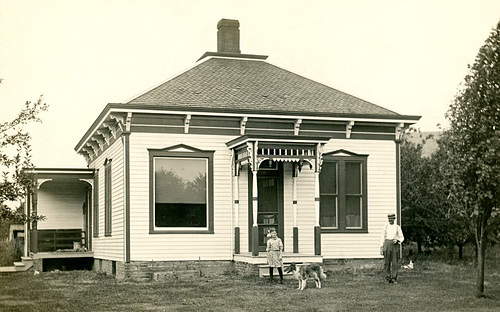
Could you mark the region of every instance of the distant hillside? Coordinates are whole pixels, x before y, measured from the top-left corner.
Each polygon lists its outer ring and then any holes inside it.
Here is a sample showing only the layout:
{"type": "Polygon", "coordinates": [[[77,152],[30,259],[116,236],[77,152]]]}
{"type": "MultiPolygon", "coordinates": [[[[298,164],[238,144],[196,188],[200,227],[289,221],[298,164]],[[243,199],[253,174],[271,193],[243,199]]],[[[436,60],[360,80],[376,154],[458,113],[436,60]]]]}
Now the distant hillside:
{"type": "Polygon", "coordinates": [[[418,133],[413,133],[408,137],[410,137],[410,141],[416,143],[422,143],[422,140],[426,138],[427,136],[432,135],[434,136],[430,139],[427,139],[424,145],[423,146],[422,152],[422,156],[427,157],[429,157],[438,148],[436,140],[440,136],[441,132],[422,132],[418,133]]]}

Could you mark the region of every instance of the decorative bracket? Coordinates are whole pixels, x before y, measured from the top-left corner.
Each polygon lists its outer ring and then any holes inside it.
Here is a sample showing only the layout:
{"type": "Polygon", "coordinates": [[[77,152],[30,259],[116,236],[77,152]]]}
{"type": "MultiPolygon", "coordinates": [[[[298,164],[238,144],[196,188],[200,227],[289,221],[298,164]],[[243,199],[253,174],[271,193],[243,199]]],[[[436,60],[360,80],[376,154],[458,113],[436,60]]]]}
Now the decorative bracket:
{"type": "Polygon", "coordinates": [[[94,185],[94,180],[92,179],[80,179],[78,180],[88,183],[92,188],[94,187],[93,183],[94,185]]]}
{"type": "MultiPolygon", "coordinates": [[[[87,156],[86,158],[91,158],[91,155],[95,154],[94,153],[92,149],[86,146],[82,148],[81,151],[82,154],[86,154],[87,156]]],[[[83,156],[85,157],[85,155],[83,156]]]]}
{"type": "Polygon", "coordinates": [[[103,126],[109,129],[110,133],[113,137],[114,138],[116,138],[116,135],[118,131],[118,127],[116,123],[112,122],[105,122],[104,121],[103,126]]]}
{"type": "Polygon", "coordinates": [[[244,135],[245,134],[246,124],[248,120],[248,116],[247,118],[246,116],[242,118],[240,122],[240,135],[244,135]]]}
{"type": "Polygon", "coordinates": [[[189,128],[191,119],[191,115],[189,114],[187,114],[184,121],[184,133],[189,133],[189,128]]]}
{"type": "Polygon", "coordinates": [[[259,166],[257,154],[258,150],[258,142],[256,141],[254,142],[247,142],[247,148],[249,156],[249,163],[252,170],[253,172],[258,171],[259,166]]]}
{"type": "Polygon", "coordinates": [[[52,181],[54,179],[38,179],[37,182],[37,189],[40,189],[41,185],[46,182],[52,181]]]}
{"type": "Polygon", "coordinates": [[[132,113],[130,112],[128,112],[126,117],[125,126],[125,131],[130,132],[131,130],[131,125],[132,113]]]}
{"type": "Polygon", "coordinates": [[[319,143],[317,143],[316,146],[315,168],[315,172],[321,172],[321,170],[323,159],[323,144],[319,143]]]}
{"type": "Polygon", "coordinates": [[[98,144],[94,143],[96,142],[89,141],[88,140],[87,145],[90,146],[93,151],[94,155],[95,153],[96,155],[99,148],[98,144]]]}
{"type": "Polygon", "coordinates": [[[96,142],[98,147],[98,149],[103,149],[103,146],[105,142],[105,140],[102,136],[98,135],[100,136],[93,136],[92,135],[91,140],[96,142]]]}
{"type": "Polygon", "coordinates": [[[346,125],[346,138],[348,138],[348,140],[351,136],[352,127],[354,126],[355,122],[353,121],[349,121],[346,125]]]}
{"type": "Polygon", "coordinates": [[[403,134],[404,128],[404,123],[401,123],[397,125],[395,131],[395,140],[397,141],[401,140],[403,134]]]}
{"type": "Polygon", "coordinates": [[[296,119],[294,125],[294,135],[299,135],[300,128],[301,122],[302,124],[302,119],[296,119]]]}
{"type": "Polygon", "coordinates": [[[111,130],[107,129],[100,129],[96,131],[97,134],[103,137],[104,141],[104,144],[107,143],[109,144],[110,142],[110,136],[112,135],[111,130]]]}
{"type": "Polygon", "coordinates": [[[110,118],[115,120],[118,125],[118,126],[120,129],[120,130],[124,131],[125,119],[125,117],[121,114],[110,114],[110,118]]]}

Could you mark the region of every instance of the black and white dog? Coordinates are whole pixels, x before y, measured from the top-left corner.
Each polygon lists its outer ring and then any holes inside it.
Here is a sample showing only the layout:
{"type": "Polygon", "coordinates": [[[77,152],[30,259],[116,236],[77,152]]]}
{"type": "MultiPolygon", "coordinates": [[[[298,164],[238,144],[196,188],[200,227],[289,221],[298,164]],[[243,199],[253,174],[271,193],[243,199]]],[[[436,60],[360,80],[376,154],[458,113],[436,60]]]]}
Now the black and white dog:
{"type": "Polygon", "coordinates": [[[321,266],[317,263],[298,265],[293,263],[284,271],[288,273],[292,272],[294,276],[299,282],[298,290],[303,290],[306,286],[307,280],[314,280],[317,288],[321,288],[321,279],[326,279],[326,276],[321,266]]]}

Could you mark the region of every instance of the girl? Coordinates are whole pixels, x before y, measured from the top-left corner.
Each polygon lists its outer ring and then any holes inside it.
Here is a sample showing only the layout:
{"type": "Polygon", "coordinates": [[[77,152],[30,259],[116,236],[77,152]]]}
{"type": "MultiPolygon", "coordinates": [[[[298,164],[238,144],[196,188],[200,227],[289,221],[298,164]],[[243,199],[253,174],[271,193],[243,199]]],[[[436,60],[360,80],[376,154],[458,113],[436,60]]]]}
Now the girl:
{"type": "Polygon", "coordinates": [[[269,265],[269,269],[270,281],[273,282],[273,272],[275,266],[279,273],[280,279],[280,283],[283,284],[283,276],[282,265],[283,267],[282,257],[281,253],[283,249],[283,245],[282,240],[278,237],[275,228],[270,233],[271,238],[267,242],[267,249],[266,247],[267,255],[267,260],[269,265]]]}

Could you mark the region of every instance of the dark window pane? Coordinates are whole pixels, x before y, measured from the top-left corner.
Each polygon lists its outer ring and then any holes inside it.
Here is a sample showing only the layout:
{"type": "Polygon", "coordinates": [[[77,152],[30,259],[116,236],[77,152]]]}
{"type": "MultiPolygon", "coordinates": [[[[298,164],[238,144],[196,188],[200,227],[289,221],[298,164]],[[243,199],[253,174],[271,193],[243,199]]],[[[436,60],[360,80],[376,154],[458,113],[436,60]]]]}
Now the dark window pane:
{"type": "Polygon", "coordinates": [[[361,163],[350,162],[346,162],[346,194],[361,194],[361,163]]]}
{"type": "Polygon", "coordinates": [[[346,227],[354,228],[358,228],[361,227],[361,197],[357,196],[347,196],[346,199],[346,227]]]}
{"type": "Polygon", "coordinates": [[[320,190],[321,194],[337,194],[337,162],[323,162],[322,169],[320,175],[320,190]]]}
{"type": "Polygon", "coordinates": [[[277,198],[278,191],[277,178],[259,177],[258,180],[258,208],[260,212],[278,212],[278,196],[277,198]]]}
{"type": "Polygon", "coordinates": [[[320,226],[325,227],[337,227],[337,196],[320,196],[320,226]]]}
{"type": "Polygon", "coordinates": [[[172,158],[159,157],[155,159],[155,225],[159,227],[207,227],[207,159],[172,158]]]}
{"type": "Polygon", "coordinates": [[[175,203],[171,204],[157,203],[155,206],[155,226],[160,227],[207,227],[206,208],[206,204],[183,204],[175,203]]]}

